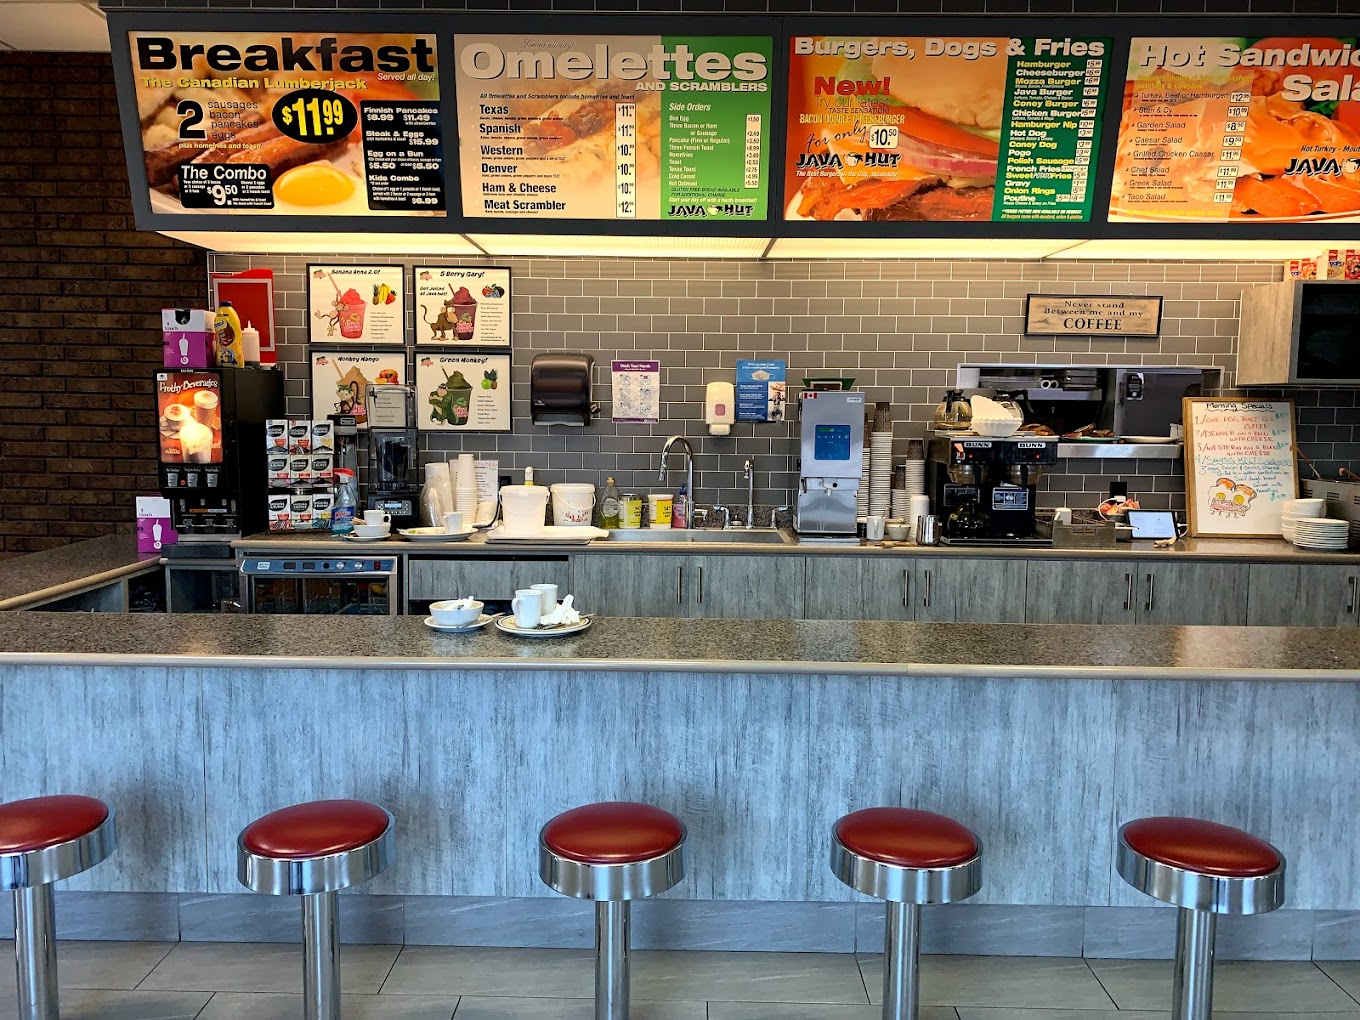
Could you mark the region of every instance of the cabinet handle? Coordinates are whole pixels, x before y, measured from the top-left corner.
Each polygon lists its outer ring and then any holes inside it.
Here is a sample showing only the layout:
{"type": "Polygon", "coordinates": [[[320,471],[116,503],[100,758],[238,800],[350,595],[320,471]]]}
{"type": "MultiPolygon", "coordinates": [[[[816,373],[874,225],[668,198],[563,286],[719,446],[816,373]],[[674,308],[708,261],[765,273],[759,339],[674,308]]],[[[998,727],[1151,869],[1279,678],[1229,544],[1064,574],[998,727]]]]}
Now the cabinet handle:
{"type": "Polygon", "coordinates": [[[1145,611],[1150,613],[1154,610],[1155,602],[1155,575],[1149,572],[1146,577],[1148,588],[1148,592],[1145,611]]]}
{"type": "MultiPolygon", "coordinates": [[[[909,606],[909,592],[910,588],[909,581],[909,570],[904,568],[902,572],[903,581],[902,594],[902,606],[905,608],[909,606]]],[[[1354,578],[1352,578],[1352,589],[1354,593],[1354,578]]]]}
{"type": "Polygon", "coordinates": [[[1126,596],[1123,607],[1126,612],[1132,611],[1133,607],[1134,593],[1134,575],[1130,572],[1126,572],[1126,596]]]}
{"type": "Polygon", "coordinates": [[[1354,614],[1357,607],[1357,601],[1358,589],[1360,589],[1360,579],[1353,575],[1348,578],[1349,586],[1349,598],[1347,606],[1347,614],[1354,614]]]}
{"type": "Polygon", "coordinates": [[[698,575],[697,581],[698,583],[698,603],[702,604],[703,602],[704,587],[703,580],[703,566],[697,567],[698,575]]]}
{"type": "Polygon", "coordinates": [[[932,599],[932,571],[928,568],[925,572],[925,578],[923,607],[930,608],[932,599]]]}
{"type": "Polygon", "coordinates": [[[677,605],[683,604],[684,598],[684,593],[683,564],[677,568],[678,585],[677,596],[677,605]]]}

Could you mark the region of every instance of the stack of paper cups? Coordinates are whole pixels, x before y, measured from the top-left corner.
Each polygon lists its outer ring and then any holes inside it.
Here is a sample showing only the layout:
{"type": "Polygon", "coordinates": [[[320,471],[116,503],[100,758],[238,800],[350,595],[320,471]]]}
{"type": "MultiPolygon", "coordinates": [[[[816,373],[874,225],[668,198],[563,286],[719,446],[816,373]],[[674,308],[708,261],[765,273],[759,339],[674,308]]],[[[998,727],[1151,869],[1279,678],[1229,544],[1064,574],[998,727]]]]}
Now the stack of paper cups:
{"type": "Polygon", "coordinates": [[[476,520],[478,508],[475,456],[470,453],[464,453],[459,455],[455,464],[450,467],[455,480],[457,509],[464,515],[465,522],[470,525],[476,520]]]}
{"type": "Polygon", "coordinates": [[[909,497],[909,507],[907,517],[907,522],[910,529],[910,534],[913,541],[915,540],[915,530],[918,518],[930,514],[930,498],[924,494],[914,494],[909,497]]]}
{"type": "Polygon", "coordinates": [[[889,516],[892,473],[892,449],[893,435],[891,431],[874,431],[870,438],[871,457],[870,476],[870,493],[869,508],[870,514],[889,516]]]}
{"type": "Polygon", "coordinates": [[[856,498],[857,506],[857,515],[861,518],[867,516],[869,511],[871,452],[869,444],[864,444],[862,452],[862,472],[856,498]]]}

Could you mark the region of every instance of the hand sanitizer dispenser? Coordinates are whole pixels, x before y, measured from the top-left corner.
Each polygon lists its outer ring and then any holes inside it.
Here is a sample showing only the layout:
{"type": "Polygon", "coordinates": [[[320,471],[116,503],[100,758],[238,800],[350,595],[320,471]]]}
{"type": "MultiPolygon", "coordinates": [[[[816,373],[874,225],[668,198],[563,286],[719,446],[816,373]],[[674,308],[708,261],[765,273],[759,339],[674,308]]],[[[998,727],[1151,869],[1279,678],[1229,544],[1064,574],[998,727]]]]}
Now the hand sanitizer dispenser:
{"type": "Polygon", "coordinates": [[[733,383],[722,381],[714,381],[707,384],[705,407],[705,422],[712,436],[726,436],[730,434],[731,426],[735,419],[735,391],[733,383]]]}

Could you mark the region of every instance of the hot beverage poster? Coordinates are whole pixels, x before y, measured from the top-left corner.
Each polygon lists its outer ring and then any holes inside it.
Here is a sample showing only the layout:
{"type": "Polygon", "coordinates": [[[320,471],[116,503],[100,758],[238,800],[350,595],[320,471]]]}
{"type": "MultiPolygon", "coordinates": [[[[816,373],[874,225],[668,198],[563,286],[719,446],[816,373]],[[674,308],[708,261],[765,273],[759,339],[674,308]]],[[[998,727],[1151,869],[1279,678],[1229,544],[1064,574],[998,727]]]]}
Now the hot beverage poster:
{"type": "Polygon", "coordinates": [[[1111,197],[1110,218],[1127,221],[1244,222],[1360,221],[1360,53],[1353,38],[1249,37],[1241,38],[1138,38],[1132,39],[1111,197]]]}
{"type": "Polygon", "coordinates": [[[404,274],[401,266],[334,266],[308,265],[308,322],[310,339],[314,343],[404,344],[404,274]]]}
{"type": "Polygon", "coordinates": [[[416,343],[422,345],[493,347],[509,348],[511,342],[511,270],[500,268],[449,267],[416,267],[413,272],[417,310],[416,343]]]}
{"type": "Polygon", "coordinates": [[[331,414],[354,414],[360,427],[367,425],[365,398],[370,384],[406,384],[408,380],[405,352],[351,353],[347,351],[313,350],[311,354],[311,377],[312,419],[320,420],[331,414]]]}
{"type": "Polygon", "coordinates": [[[446,215],[436,39],[430,35],[297,33],[133,32],[128,35],[129,56],[150,207],[153,214],[216,213],[337,217],[446,215]]]}
{"type": "Polygon", "coordinates": [[[767,205],[773,44],[768,36],[459,35],[454,36],[462,209],[467,217],[564,218],[608,220],[739,221],[767,219],[767,205]]]}
{"type": "Polygon", "coordinates": [[[216,373],[166,372],[156,375],[160,462],[168,464],[222,464],[221,379],[216,373]]]}
{"type": "Polygon", "coordinates": [[[1091,216],[1103,97],[1113,40],[1093,37],[863,37],[796,35],[790,41],[789,103],[784,167],[787,220],[1086,222],[1091,216]]]}
{"type": "Polygon", "coordinates": [[[421,352],[416,355],[417,422],[423,431],[510,431],[510,357],[506,355],[476,355],[459,352],[446,354],[421,352]]]}

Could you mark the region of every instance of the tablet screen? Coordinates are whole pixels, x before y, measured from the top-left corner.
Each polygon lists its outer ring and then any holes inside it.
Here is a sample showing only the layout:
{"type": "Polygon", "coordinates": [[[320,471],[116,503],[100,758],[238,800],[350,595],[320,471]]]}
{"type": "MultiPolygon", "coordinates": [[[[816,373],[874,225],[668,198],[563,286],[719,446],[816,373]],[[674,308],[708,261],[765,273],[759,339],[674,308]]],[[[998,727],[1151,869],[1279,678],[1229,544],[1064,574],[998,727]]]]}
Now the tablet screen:
{"type": "Polygon", "coordinates": [[[1163,540],[1178,537],[1173,513],[1169,511],[1130,510],[1127,514],[1127,522],[1133,529],[1133,540],[1163,540]]]}

